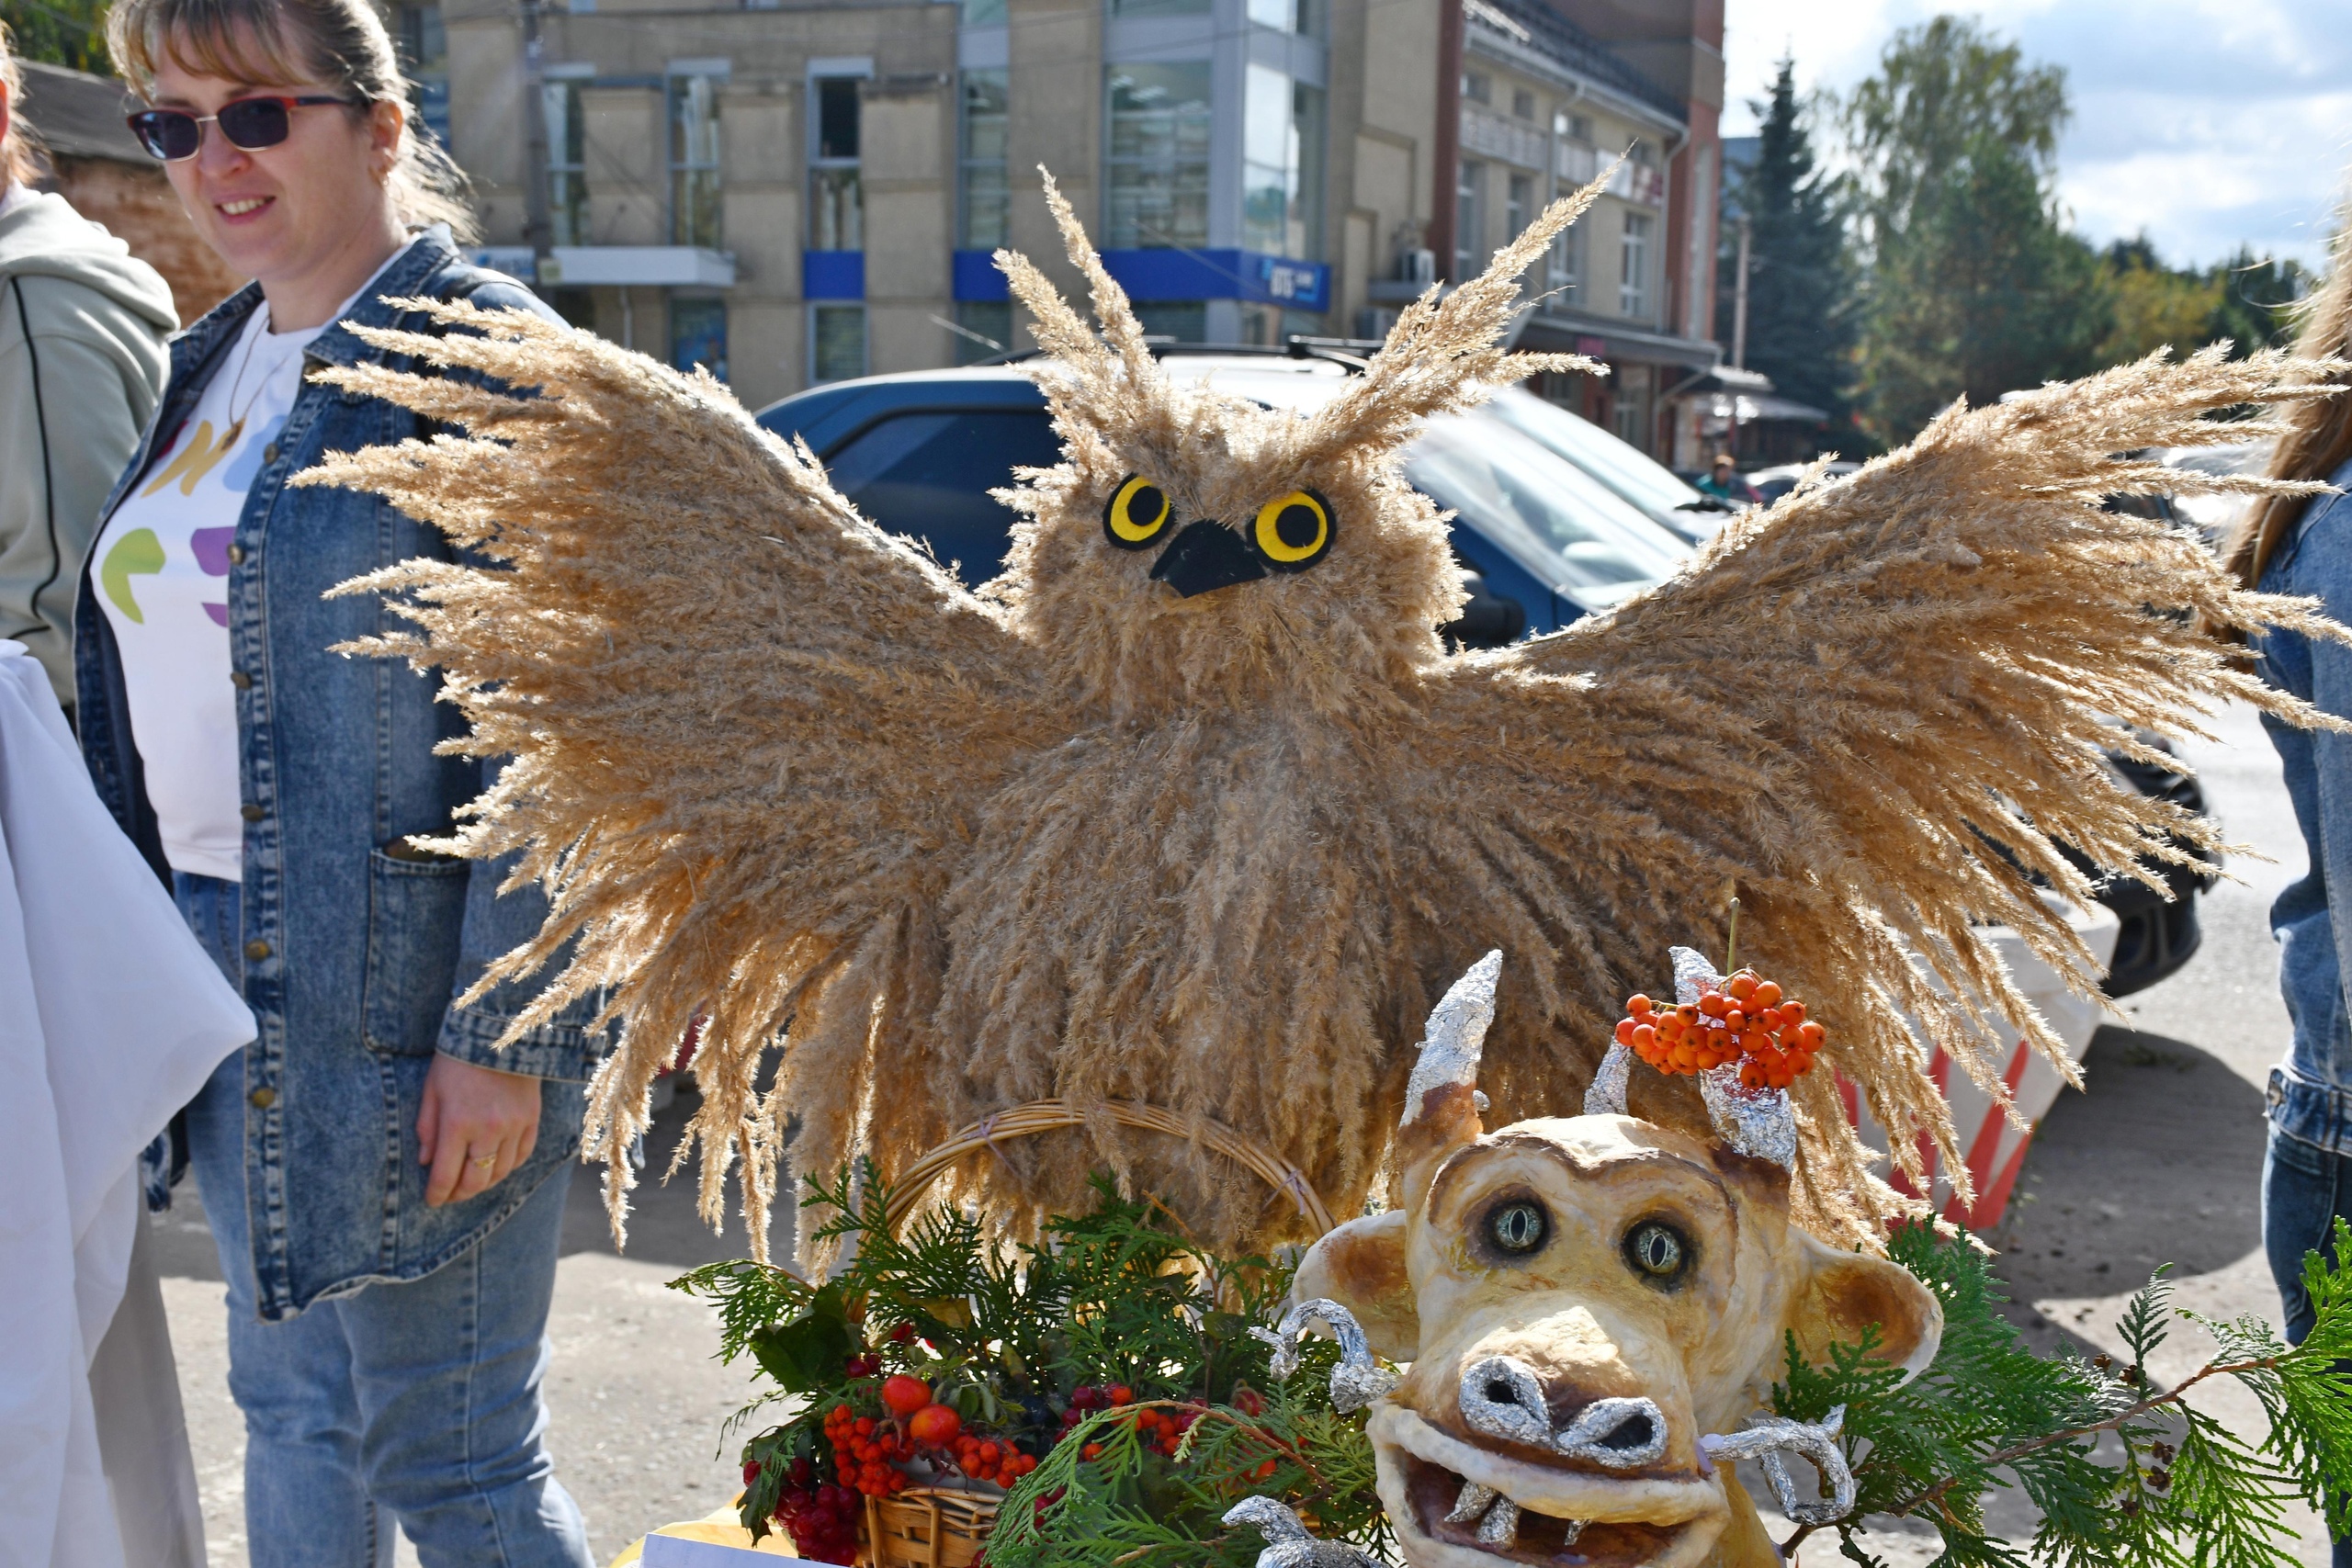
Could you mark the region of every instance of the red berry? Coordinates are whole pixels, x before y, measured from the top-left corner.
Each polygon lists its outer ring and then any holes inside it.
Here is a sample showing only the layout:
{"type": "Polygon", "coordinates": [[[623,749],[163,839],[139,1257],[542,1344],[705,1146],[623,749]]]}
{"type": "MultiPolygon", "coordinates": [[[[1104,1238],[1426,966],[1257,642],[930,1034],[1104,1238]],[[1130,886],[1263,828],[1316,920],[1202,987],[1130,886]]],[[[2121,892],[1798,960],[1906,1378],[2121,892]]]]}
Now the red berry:
{"type": "Polygon", "coordinates": [[[892,1415],[903,1419],[932,1404],[932,1389],[923,1380],[899,1373],[885,1380],[881,1391],[882,1400],[892,1415]]]}

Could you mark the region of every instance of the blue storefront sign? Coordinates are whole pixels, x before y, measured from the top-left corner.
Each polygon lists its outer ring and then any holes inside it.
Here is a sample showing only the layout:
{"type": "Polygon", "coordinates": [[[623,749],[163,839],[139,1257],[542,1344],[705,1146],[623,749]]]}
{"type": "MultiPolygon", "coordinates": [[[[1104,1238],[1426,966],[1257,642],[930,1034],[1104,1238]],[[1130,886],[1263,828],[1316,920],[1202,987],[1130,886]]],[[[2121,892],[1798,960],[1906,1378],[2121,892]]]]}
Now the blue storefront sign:
{"type": "MultiPolygon", "coordinates": [[[[1155,301],[1231,299],[1272,304],[1306,312],[1321,312],[1329,309],[1329,265],[1238,249],[1185,249],[1155,247],[1102,252],[1104,265],[1132,299],[1155,301]]],[[[1008,298],[1004,280],[987,251],[958,251],[954,257],[954,296],[961,301],[999,300],[1008,298]]]]}

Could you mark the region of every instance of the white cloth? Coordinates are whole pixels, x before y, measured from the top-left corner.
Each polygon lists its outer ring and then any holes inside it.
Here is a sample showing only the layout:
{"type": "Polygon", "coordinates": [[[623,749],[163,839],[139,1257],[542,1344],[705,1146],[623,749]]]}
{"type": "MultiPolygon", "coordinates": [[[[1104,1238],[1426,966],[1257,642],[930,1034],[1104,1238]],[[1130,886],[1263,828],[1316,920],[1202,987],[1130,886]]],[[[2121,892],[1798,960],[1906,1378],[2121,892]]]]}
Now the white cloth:
{"type": "Polygon", "coordinates": [[[237,722],[228,629],[229,552],[247,494],[300,390],[305,348],[324,328],[272,333],[266,303],[254,311],[209,378],[197,405],[113,514],[94,547],[99,599],[120,650],[130,719],[165,858],[175,870],[236,882],[243,879],[237,722]]]}
{"type": "Polygon", "coordinates": [[[140,1224],[136,1156],[230,1052],[254,1036],[254,1018],[196,942],[149,866],[100,805],[41,668],[17,642],[0,641],[0,1070],[8,1085],[0,1110],[0,1568],[118,1568],[152,1560],[135,1542],[128,1558],[118,1529],[89,1382],[90,1367],[122,1300],[140,1224]]]}

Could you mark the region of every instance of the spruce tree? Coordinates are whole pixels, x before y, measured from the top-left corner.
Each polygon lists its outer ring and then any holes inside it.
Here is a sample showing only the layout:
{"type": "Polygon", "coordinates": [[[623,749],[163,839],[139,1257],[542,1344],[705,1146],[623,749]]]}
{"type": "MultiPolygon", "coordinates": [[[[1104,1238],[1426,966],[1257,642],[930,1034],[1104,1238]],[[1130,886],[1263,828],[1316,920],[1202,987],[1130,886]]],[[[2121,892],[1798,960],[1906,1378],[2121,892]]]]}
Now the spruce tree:
{"type": "Polygon", "coordinates": [[[1889,446],[1907,440],[1957,395],[1980,407],[2007,391],[2087,373],[2112,322],[2114,303],[2099,255],[2063,226],[2055,193],[2055,142],[2068,112],[2063,70],[2026,63],[2019,50],[1967,20],[1946,16],[1897,33],[1882,56],[1880,73],[1861,84],[1845,106],[1848,133],[1855,153],[1860,216],[1869,248],[1868,307],[1860,340],[1858,413],[1866,429],[1889,446]]]}
{"type": "MultiPolygon", "coordinates": [[[[1832,181],[1818,168],[1792,83],[1792,61],[1783,59],[1767,103],[1751,105],[1762,118],[1758,157],[1734,186],[1733,199],[1750,225],[1749,268],[1745,364],[1771,379],[1779,395],[1823,409],[1832,415],[1832,445],[1852,446],[1847,412],[1857,326],[1854,281],[1840,205],[1832,181]]],[[[1718,335],[1727,345],[1732,339],[1737,253],[1736,230],[1728,224],[1718,335]]]]}

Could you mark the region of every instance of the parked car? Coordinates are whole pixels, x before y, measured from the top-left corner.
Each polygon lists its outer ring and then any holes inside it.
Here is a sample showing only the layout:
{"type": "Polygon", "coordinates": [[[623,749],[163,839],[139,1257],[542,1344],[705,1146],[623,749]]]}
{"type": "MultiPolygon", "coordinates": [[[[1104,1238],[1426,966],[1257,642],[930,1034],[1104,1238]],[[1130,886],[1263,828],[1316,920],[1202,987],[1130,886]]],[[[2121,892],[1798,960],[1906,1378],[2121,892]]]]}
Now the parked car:
{"type": "Polygon", "coordinates": [[[1693,545],[1710,540],[1737,507],[1702,492],[1634,446],[1566,409],[1517,387],[1498,392],[1486,406],[1492,416],[1553,451],[1605,485],[1673,533],[1693,545]]]}
{"type": "MultiPolygon", "coordinates": [[[[1758,492],[1768,506],[1793,489],[1812,465],[1805,463],[1792,463],[1754,471],[1747,476],[1749,482],[1758,492]]],[[[1826,465],[1825,475],[1830,479],[1843,478],[1859,470],[1862,464],[1849,460],[1838,460],[1826,465]]]]}
{"type": "MultiPolygon", "coordinates": [[[[1506,419],[1483,410],[1430,419],[1406,460],[1407,478],[1441,507],[1453,511],[1453,541],[1474,598],[1466,613],[1445,631],[1453,644],[1486,648],[1551,631],[1615,604],[1673,574],[1690,552],[1690,541],[1506,419]]],[[[875,377],[821,386],[773,404],[754,416],[771,432],[802,438],[827,466],[835,486],[879,526],[925,541],[973,587],[998,574],[1009,547],[1014,514],[988,492],[1016,482],[1014,469],[1060,461],[1043,396],[1028,378],[1008,366],[986,366],[875,377]]],[[[1363,363],[1345,355],[1160,346],[1169,372],[1272,407],[1312,410],[1337,396],[1363,363]]]]}

